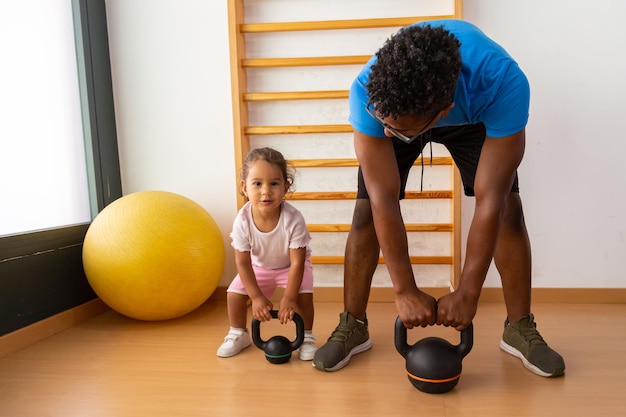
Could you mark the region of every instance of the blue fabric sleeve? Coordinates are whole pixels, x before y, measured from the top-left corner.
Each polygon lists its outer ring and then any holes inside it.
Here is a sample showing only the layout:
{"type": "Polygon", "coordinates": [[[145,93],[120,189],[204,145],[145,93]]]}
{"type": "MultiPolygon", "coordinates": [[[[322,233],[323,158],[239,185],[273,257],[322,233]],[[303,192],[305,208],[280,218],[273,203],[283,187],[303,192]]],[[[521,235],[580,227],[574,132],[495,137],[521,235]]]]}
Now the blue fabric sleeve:
{"type": "Polygon", "coordinates": [[[368,80],[371,66],[375,57],[368,62],[365,69],[360,72],[358,76],[354,81],[351,86],[349,94],[349,106],[350,114],[348,120],[355,130],[368,135],[376,137],[386,137],[384,133],[384,129],[381,124],[370,115],[365,109],[368,102],[367,91],[365,85],[368,80]]]}
{"type": "Polygon", "coordinates": [[[487,136],[497,138],[511,135],[524,129],[529,119],[530,89],[529,83],[525,75],[517,65],[511,65],[506,73],[505,78],[506,82],[501,85],[499,93],[494,98],[487,108],[481,113],[481,121],[485,124],[487,136]]]}

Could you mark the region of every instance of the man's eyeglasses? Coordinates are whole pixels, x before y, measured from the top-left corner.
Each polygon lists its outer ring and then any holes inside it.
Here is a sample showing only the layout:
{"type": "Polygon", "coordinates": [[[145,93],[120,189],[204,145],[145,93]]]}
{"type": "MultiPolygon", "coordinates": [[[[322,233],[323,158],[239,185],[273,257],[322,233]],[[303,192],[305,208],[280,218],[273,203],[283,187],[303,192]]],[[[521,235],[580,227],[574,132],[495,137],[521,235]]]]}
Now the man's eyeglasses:
{"type": "Polygon", "coordinates": [[[417,134],[409,137],[385,123],[383,119],[376,113],[371,104],[368,104],[365,108],[370,115],[380,123],[382,124],[384,128],[397,138],[407,143],[411,143],[412,142],[428,130],[428,128],[436,118],[440,112],[435,113],[435,115],[419,130],[417,134]]]}

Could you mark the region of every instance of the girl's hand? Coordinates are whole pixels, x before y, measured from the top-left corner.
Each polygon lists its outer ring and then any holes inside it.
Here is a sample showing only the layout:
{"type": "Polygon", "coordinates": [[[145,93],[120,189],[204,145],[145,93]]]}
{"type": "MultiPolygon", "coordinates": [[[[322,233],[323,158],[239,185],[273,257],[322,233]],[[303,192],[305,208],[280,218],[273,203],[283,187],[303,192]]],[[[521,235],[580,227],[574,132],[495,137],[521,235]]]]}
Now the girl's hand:
{"type": "Polygon", "coordinates": [[[294,314],[296,311],[296,307],[297,305],[296,300],[288,299],[283,297],[280,302],[278,317],[281,324],[285,324],[291,320],[293,320],[294,314]]]}
{"type": "Polygon", "coordinates": [[[261,322],[268,321],[272,319],[270,312],[272,310],[273,306],[272,302],[264,296],[260,296],[252,300],[252,314],[254,318],[261,322]]]}

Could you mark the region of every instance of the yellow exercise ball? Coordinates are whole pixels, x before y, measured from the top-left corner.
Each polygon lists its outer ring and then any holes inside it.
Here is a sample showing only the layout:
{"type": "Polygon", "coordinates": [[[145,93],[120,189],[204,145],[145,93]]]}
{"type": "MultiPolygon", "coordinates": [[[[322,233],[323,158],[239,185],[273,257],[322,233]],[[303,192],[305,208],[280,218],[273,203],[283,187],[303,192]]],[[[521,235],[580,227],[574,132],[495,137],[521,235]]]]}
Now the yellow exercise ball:
{"type": "Polygon", "coordinates": [[[211,215],[200,205],[186,197],[174,193],[161,191],[142,191],[123,196],[110,204],[96,216],[85,236],[82,255],[84,269],[89,283],[100,299],[115,311],[132,318],[150,321],[164,320],[179,317],[193,311],[206,301],[216,289],[224,269],[225,257],[224,242],[218,227],[211,215]]]}

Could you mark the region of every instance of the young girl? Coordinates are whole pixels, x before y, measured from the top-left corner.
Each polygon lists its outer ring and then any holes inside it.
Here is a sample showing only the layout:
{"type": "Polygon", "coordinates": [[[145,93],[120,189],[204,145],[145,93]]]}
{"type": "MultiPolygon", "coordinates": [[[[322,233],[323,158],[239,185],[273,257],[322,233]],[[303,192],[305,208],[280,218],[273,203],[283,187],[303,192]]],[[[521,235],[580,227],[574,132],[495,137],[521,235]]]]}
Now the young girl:
{"type": "Polygon", "coordinates": [[[305,335],[304,341],[298,351],[300,360],[312,360],[316,350],[315,337],[312,332],[314,314],[313,293],[313,279],[309,243],[311,239],[302,213],[283,199],[293,184],[293,171],[281,153],[271,148],[261,148],[250,151],[244,162],[241,183],[242,193],[249,200],[238,213],[234,221],[231,236],[238,273],[227,290],[227,307],[230,325],[230,329],[218,351],[216,356],[227,357],[236,355],[252,343],[247,328],[247,299],[251,300],[253,317],[260,321],[271,320],[270,310],[274,308],[270,299],[278,285],[285,289],[278,308],[278,318],[282,325],[293,319],[294,312],[298,313],[304,321],[305,335]]]}

